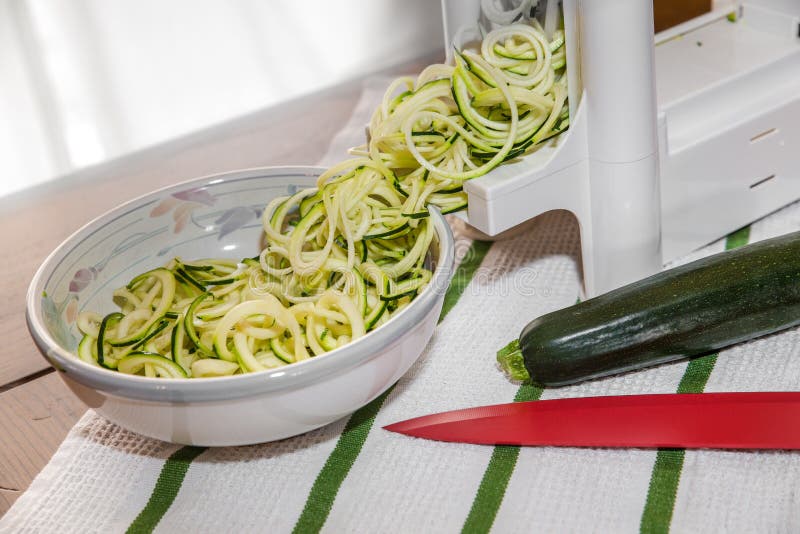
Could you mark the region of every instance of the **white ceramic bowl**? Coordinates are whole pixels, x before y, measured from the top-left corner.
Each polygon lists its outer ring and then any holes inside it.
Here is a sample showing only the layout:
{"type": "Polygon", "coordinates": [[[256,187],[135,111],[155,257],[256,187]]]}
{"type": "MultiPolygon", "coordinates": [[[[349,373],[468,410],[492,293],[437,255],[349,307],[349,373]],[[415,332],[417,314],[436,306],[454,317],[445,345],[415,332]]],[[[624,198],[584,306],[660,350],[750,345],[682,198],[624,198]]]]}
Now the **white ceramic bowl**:
{"type": "Polygon", "coordinates": [[[314,185],[321,169],[312,167],[278,167],[242,171],[201,178],[156,191],[127,203],[99,217],[72,235],[47,258],[31,282],[27,298],[27,324],[38,347],[73,392],[86,404],[110,420],[140,434],[176,443],[209,446],[243,445],[281,439],[317,428],[347,415],[376,398],[405,373],[421,353],[434,331],[452,271],[454,252],[453,236],[440,213],[431,213],[437,237],[430,253],[436,267],[430,285],[405,309],[385,325],[353,343],[323,355],[275,370],[220,378],[180,380],[131,376],[90,365],[73,356],[79,338],[74,319],[83,308],[106,314],[116,309],[110,297],[113,289],[124,285],[136,274],[163,264],[176,255],[185,258],[221,257],[242,258],[259,254],[262,209],[271,199],[314,185]]]}

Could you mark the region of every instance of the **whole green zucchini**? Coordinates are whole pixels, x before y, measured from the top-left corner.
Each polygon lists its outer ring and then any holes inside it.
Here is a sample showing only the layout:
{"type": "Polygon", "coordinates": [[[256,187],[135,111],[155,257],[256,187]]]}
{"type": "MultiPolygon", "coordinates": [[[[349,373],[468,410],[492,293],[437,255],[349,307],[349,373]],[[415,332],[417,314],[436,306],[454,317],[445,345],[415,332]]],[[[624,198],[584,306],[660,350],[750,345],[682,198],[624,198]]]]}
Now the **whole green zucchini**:
{"type": "Polygon", "coordinates": [[[546,386],[561,386],[703,354],[800,324],[800,231],[717,254],[665,271],[580,303],[536,318],[523,329],[518,342],[498,353],[498,361],[511,377],[546,386]]]}

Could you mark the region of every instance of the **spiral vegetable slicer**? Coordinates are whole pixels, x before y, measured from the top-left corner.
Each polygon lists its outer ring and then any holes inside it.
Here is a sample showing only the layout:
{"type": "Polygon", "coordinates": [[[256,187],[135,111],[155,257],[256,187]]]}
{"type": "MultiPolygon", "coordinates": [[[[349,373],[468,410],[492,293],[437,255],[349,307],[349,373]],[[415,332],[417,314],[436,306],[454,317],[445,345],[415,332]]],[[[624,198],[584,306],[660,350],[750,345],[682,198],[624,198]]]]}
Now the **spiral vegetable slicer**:
{"type": "MultiPolygon", "coordinates": [[[[562,7],[566,42],[570,129],[525,158],[499,167],[484,176],[464,183],[469,202],[468,223],[493,236],[551,209],[567,209],[577,217],[580,229],[585,293],[590,297],[656,272],[663,264],[717,239],[800,198],[800,0],[751,0],[732,5],[654,35],[651,0],[563,0],[562,7]]],[[[455,36],[466,27],[474,27],[481,14],[481,0],[442,0],[446,43],[450,50],[455,36]]]]}

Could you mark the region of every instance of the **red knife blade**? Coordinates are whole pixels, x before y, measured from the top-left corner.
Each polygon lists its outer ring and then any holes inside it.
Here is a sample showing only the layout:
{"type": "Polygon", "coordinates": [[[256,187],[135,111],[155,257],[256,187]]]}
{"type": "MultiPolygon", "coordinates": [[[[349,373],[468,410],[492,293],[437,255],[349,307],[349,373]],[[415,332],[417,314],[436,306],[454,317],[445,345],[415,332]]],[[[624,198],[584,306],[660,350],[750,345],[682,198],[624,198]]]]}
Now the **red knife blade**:
{"type": "Polygon", "coordinates": [[[599,447],[761,449],[800,449],[800,392],[749,392],[744,393],[662,394],[576,398],[512,403],[457,410],[414,418],[385,426],[387,430],[421,438],[443,441],[497,445],[599,447]]]}

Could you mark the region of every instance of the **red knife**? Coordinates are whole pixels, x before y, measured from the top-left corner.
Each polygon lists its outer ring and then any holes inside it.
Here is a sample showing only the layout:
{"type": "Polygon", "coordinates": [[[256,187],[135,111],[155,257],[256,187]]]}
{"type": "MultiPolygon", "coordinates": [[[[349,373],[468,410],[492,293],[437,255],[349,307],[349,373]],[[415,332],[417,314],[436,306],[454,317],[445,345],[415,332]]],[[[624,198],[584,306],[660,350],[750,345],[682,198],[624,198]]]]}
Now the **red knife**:
{"type": "Polygon", "coordinates": [[[503,404],[458,410],[419,417],[387,425],[384,429],[412,436],[443,441],[483,444],[497,444],[537,446],[672,448],[767,449],[800,449],[800,392],[750,392],[745,393],[661,394],[572,398],[503,404]]]}

